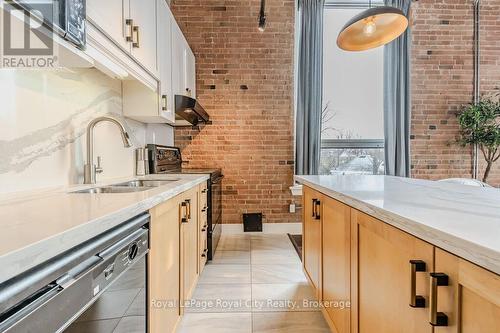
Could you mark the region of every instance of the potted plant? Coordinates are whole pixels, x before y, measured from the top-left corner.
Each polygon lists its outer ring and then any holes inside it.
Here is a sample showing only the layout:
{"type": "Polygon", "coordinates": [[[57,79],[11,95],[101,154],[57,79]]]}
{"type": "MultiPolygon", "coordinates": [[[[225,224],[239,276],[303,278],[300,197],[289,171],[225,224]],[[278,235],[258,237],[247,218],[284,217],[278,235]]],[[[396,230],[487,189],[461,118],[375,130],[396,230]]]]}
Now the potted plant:
{"type": "Polygon", "coordinates": [[[486,182],[492,166],[500,157],[500,103],[493,98],[483,98],[479,103],[468,105],[458,116],[458,120],[460,128],[460,136],[458,141],[464,146],[469,145],[477,145],[481,151],[487,164],[481,181],[486,182]]]}

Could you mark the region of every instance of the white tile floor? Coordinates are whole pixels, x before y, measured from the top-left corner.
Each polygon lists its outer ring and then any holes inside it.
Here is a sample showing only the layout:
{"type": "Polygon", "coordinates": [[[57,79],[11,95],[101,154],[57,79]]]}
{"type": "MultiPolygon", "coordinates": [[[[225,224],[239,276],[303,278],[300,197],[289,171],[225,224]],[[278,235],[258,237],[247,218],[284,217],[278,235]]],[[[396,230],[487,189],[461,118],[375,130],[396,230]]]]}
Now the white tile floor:
{"type": "Polygon", "coordinates": [[[214,260],[206,266],[193,295],[192,306],[187,309],[177,333],[248,333],[252,332],[265,333],[330,333],[327,325],[318,309],[309,307],[304,301],[314,299],[313,291],[302,272],[301,263],[287,235],[254,234],[250,235],[222,235],[214,260]]]}

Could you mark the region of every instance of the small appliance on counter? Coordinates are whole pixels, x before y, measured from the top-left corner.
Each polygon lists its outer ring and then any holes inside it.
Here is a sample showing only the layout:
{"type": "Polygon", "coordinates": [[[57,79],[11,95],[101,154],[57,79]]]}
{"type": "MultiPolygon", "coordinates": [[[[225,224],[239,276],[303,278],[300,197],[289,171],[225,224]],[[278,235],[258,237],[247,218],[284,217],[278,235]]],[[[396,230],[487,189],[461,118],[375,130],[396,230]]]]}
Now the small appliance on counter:
{"type": "Polygon", "coordinates": [[[135,152],[136,152],[136,175],[138,176],[142,176],[150,174],[149,169],[149,159],[148,148],[137,148],[135,152]]]}
{"type": "Polygon", "coordinates": [[[221,168],[208,169],[182,168],[182,157],[179,147],[165,146],[152,144],[148,144],[147,148],[149,152],[149,170],[151,174],[206,174],[210,176],[208,183],[208,195],[207,199],[208,203],[207,221],[208,226],[207,235],[207,249],[208,254],[207,259],[212,260],[214,254],[221,235],[222,211],[222,181],[223,177],[221,168]]]}

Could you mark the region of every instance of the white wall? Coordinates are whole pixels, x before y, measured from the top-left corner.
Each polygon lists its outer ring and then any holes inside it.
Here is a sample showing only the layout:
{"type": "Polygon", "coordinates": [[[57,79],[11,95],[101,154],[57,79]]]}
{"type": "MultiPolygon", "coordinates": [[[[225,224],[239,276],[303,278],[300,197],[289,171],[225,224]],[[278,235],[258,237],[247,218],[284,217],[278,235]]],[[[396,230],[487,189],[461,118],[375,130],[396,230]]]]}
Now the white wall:
{"type": "Polygon", "coordinates": [[[83,166],[85,162],[85,132],[87,124],[96,117],[107,114],[111,114],[125,121],[127,129],[132,138],[133,148],[124,149],[118,130],[113,124],[102,123],[95,128],[95,156],[101,156],[104,172],[98,176],[98,180],[132,176],[134,172],[134,149],[152,142],[145,140],[155,137],[156,143],[173,145],[173,129],[165,125],[148,126],[144,124],[123,118],[122,109],[121,82],[110,78],[95,69],[75,70],[69,68],[51,71],[5,70],[0,71],[0,166],[0,193],[7,193],[79,183],[83,182],[83,166]]]}

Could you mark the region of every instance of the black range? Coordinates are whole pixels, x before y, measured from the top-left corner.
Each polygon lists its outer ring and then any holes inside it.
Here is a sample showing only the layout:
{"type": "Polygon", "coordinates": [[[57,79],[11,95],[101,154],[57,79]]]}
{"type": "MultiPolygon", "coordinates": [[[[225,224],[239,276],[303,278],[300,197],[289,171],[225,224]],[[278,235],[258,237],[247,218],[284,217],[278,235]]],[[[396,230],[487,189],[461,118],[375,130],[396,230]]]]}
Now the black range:
{"type": "Polygon", "coordinates": [[[208,260],[212,260],[214,254],[221,235],[222,211],[222,181],[224,177],[220,168],[186,168],[182,167],[182,157],[179,147],[165,146],[152,144],[148,144],[147,147],[148,148],[150,172],[153,174],[206,174],[210,176],[208,183],[208,192],[207,201],[208,205],[207,220],[208,225],[207,232],[207,240],[208,260]]]}

